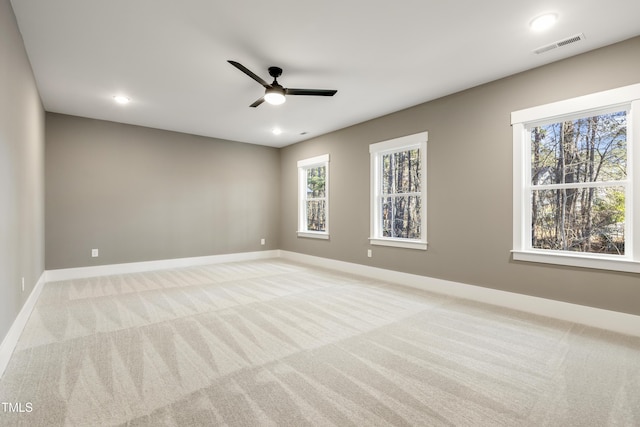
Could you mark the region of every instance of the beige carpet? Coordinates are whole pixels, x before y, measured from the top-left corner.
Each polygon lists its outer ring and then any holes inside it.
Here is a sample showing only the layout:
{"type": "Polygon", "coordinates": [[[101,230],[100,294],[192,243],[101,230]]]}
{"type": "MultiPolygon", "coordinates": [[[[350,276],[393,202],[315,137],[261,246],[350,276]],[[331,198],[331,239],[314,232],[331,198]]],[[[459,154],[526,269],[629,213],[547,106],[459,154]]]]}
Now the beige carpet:
{"type": "Polygon", "coordinates": [[[63,425],[232,426],[364,426],[403,425],[447,426],[640,426],[640,339],[364,279],[279,260],[264,260],[50,283],[46,285],[0,384],[0,402],[31,403],[31,412],[18,413],[0,410],[0,425],[47,426],[63,425]]]}

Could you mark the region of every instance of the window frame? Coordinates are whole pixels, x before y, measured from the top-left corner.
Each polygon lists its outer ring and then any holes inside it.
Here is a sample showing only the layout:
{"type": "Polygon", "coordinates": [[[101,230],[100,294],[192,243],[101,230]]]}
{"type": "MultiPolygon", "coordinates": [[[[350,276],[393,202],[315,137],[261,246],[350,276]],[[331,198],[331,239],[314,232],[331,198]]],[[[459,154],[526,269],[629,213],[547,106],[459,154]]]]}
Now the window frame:
{"type": "Polygon", "coordinates": [[[325,154],[302,160],[297,162],[298,174],[298,224],[297,237],[321,239],[330,239],[329,228],[329,197],[330,177],[329,168],[330,158],[329,154],[325,154]],[[326,224],[325,231],[316,231],[307,229],[307,211],[306,204],[309,199],[307,197],[307,170],[324,166],[326,171],[324,198],[315,198],[314,200],[325,200],[325,220],[326,224]]]}
{"type": "Polygon", "coordinates": [[[427,237],[427,150],[428,132],[423,132],[375,143],[369,145],[370,159],[370,233],[369,244],[421,250],[427,250],[428,246],[427,237]],[[382,184],[381,180],[382,170],[382,157],[387,154],[415,149],[419,149],[421,164],[421,186],[419,194],[421,205],[421,234],[420,239],[414,239],[385,237],[382,235],[381,196],[382,184]]]}
{"type": "MultiPolygon", "coordinates": [[[[516,111],[511,113],[511,122],[513,134],[513,246],[511,251],[513,260],[636,273],[640,273],[640,183],[633,184],[640,174],[640,84],[627,86],[516,111]],[[618,255],[563,251],[533,248],[531,240],[531,201],[530,196],[533,186],[531,182],[531,139],[529,129],[539,125],[570,120],[613,111],[627,110],[627,178],[622,182],[625,189],[625,255],[618,255]]],[[[603,185],[596,182],[593,187],[603,185]]]]}

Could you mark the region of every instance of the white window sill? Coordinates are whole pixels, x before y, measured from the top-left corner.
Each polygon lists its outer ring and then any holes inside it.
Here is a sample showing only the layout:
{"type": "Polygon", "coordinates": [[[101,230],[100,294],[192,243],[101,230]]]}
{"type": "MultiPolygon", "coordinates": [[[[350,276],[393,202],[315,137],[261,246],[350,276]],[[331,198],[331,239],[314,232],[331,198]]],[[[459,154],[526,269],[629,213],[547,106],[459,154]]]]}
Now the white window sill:
{"type": "Polygon", "coordinates": [[[401,239],[383,238],[368,238],[371,245],[387,246],[403,248],[421,250],[427,250],[427,242],[423,242],[412,240],[401,239]]]}
{"type": "Polygon", "coordinates": [[[577,253],[570,253],[546,251],[529,251],[511,250],[513,260],[520,261],[534,262],[559,265],[607,270],[634,273],[640,273],[640,262],[639,262],[613,255],[593,255],[577,253]]]}
{"type": "Polygon", "coordinates": [[[298,237],[309,238],[319,239],[323,239],[327,240],[330,237],[328,233],[324,232],[318,232],[302,231],[298,231],[297,234],[298,237]]]}

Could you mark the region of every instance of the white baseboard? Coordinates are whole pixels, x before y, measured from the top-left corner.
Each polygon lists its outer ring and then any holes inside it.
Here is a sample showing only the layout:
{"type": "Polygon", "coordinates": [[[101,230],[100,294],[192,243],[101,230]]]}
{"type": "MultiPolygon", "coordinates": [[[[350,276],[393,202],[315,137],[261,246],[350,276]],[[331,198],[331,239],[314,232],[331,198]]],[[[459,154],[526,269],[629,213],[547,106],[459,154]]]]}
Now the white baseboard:
{"type": "Polygon", "coordinates": [[[280,256],[285,259],[340,271],[428,291],[481,302],[543,316],[576,323],[629,335],[640,337],[640,316],[553,300],[439,279],[389,270],[286,251],[280,251],[280,256]]]}
{"type": "Polygon", "coordinates": [[[280,250],[261,251],[196,257],[142,262],[62,269],[44,271],[38,281],[0,345],[0,377],[1,377],[14,351],[23,330],[32,312],[46,282],[50,282],[107,275],[132,273],[212,264],[230,262],[275,258],[280,256],[280,250]]]}
{"type": "Polygon", "coordinates": [[[231,262],[273,258],[280,258],[380,280],[428,291],[467,299],[585,325],[629,335],[640,337],[640,316],[514,293],[390,270],[280,250],[262,251],[142,262],[44,271],[0,345],[0,378],[5,369],[46,282],[66,280],[116,274],[121,274],[231,262]]]}
{"type": "Polygon", "coordinates": [[[46,281],[51,282],[109,275],[134,273],[175,268],[180,268],[212,264],[263,259],[279,257],[279,250],[271,250],[267,251],[262,251],[228,254],[161,260],[105,265],[64,269],[46,270],[46,281]]]}
{"type": "Polygon", "coordinates": [[[43,272],[29,296],[17,316],[7,334],[0,345],[0,376],[1,378],[14,351],[23,330],[33,310],[45,283],[46,274],[43,272]]]}

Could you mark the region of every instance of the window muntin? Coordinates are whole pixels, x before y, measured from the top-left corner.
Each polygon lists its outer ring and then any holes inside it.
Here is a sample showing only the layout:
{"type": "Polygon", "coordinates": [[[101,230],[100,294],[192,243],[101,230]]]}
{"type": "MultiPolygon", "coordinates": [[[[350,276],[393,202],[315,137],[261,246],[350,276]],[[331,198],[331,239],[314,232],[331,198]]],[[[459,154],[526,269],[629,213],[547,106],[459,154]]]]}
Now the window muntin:
{"type": "Polygon", "coordinates": [[[640,185],[634,185],[634,174],[640,173],[640,112],[640,84],[610,90],[518,111],[512,113],[514,174],[513,199],[513,260],[528,261],[640,273],[640,250],[633,250],[640,248],[640,185]]]}
{"type": "Polygon", "coordinates": [[[299,198],[298,221],[298,237],[305,237],[328,238],[328,193],[329,171],[329,155],[324,155],[304,160],[298,161],[298,186],[299,198]]]}
{"type": "Polygon", "coordinates": [[[427,132],[370,145],[372,182],[371,206],[371,231],[370,242],[374,244],[421,249],[426,249],[426,186],[424,180],[426,173],[426,148],[427,132]]]}

